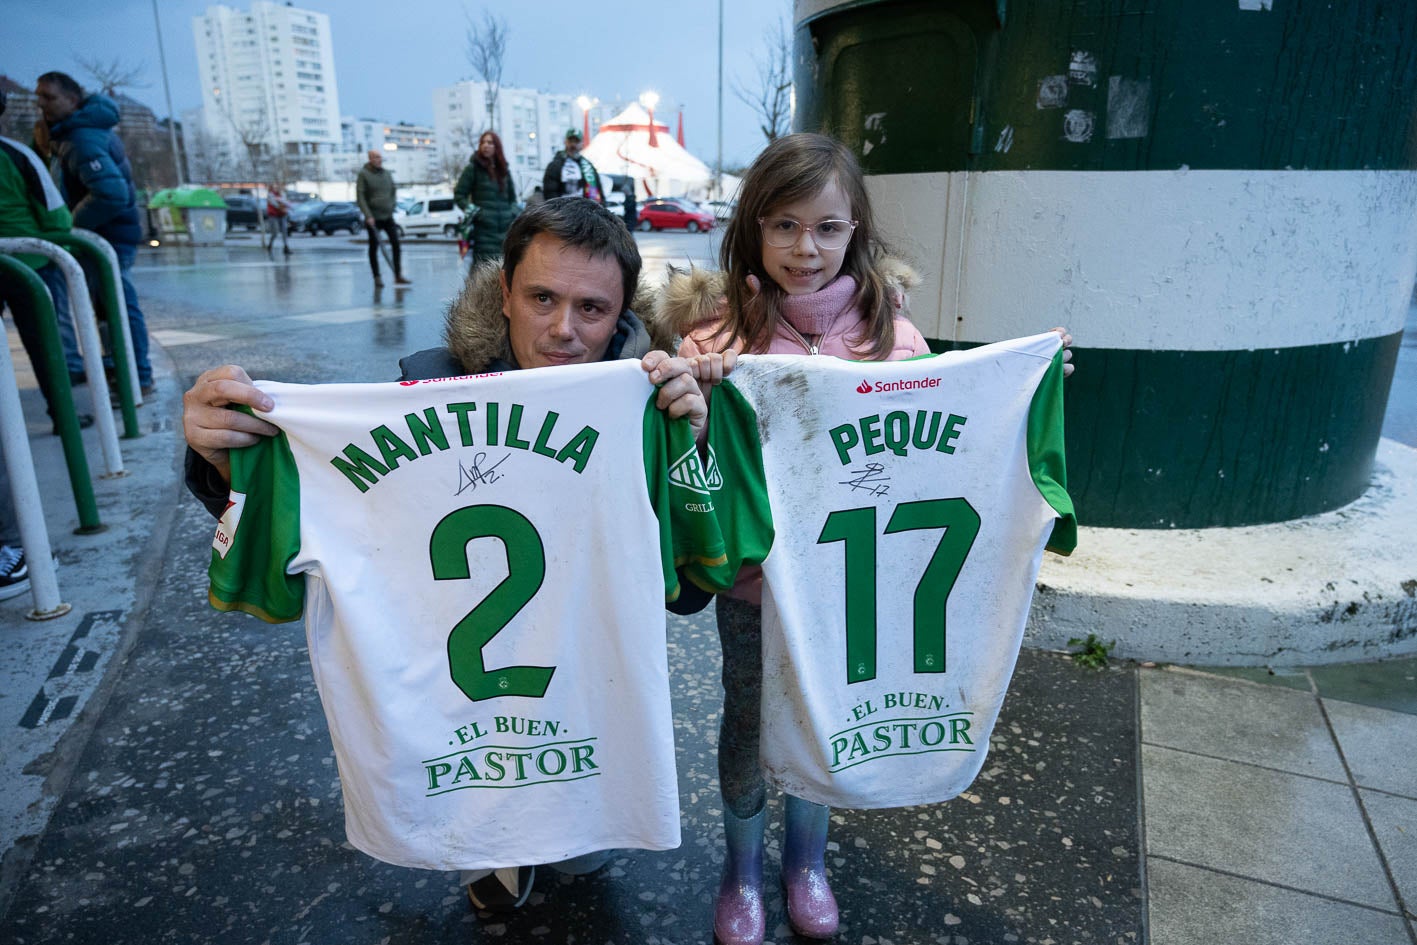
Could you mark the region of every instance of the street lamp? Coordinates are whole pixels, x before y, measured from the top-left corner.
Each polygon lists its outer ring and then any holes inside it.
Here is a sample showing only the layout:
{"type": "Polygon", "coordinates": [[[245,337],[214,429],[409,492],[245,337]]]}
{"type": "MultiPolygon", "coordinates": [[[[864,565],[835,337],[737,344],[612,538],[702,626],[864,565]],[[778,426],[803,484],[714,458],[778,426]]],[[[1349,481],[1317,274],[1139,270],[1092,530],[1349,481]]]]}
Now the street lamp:
{"type": "Polygon", "coordinates": [[[583,113],[583,140],[589,143],[590,133],[588,119],[588,110],[600,101],[597,99],[592,99],[584,95],[580,95],[576,101],[583,113]]]}
{"type": "Polygon", "coordinates": [[[660,100],[660,96],[653,91],[644,91],[639,97],[640,104],[647,109],[649,120],[649,147],[658,147],[654,117],[654,109],[660,100]]]}

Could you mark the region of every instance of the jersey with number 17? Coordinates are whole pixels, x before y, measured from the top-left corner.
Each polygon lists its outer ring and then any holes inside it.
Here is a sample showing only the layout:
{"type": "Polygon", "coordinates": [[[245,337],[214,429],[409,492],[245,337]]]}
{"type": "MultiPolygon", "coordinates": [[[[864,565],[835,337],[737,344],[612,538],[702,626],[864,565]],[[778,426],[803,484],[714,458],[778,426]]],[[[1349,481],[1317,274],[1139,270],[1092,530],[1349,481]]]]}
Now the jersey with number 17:
{"type": "Polygon", "coordinates": [[[1014,667],[1044,546],[1068,554],[1076,531],[1064,466],[1061,338],[1052,332],[964,351],[886,363],[797,356],[745,356],[712,398],[709,431],[711,496],[734,566],[763,562],[763,676],[761,760],[768,779],[793,795],[834,806],[868,808],[902,806],[946,800],[966,788],[979,771],[1014,667]]]}
{"type": "Polygon", "coordinates": [[[405,383],[307,386],[260,382],[276,405],[266,416],[282,433],[232,456],[232,497],[214,540],[209,582],[212,605],[280,621],[305,617],[310,656],[338,761],[349,839],[356,848],[393,864],[437,869],[492,868],[554,861],[608,848],[668,849],[679,844],[679,811],[668,681],[664,604],[679,592],[674,566],[712,565],[722,554],[715,524],[698,494],[682,485],[704,479],[687,421],[665,419],[639,361],[628,361],[405,383]]]}

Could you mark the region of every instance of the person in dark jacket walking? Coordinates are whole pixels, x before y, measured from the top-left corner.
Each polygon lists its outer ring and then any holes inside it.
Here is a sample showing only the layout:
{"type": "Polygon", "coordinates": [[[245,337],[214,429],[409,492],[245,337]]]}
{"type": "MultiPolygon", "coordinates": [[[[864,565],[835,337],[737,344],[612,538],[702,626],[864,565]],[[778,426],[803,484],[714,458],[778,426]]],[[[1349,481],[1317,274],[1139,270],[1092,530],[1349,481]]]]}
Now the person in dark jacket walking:
{"type": "Polygon", "coordinates": [[[455,204],[465,212],[465,218],[471,227],[471,248],[474,264],[500,256],[507,231],[518,212],[515,189],[500,139],[495,132],[488,130],[481,135],[477,150],[461,174],[454,191],[455,204]]]}
{"type": "Polygon", "coordinates": [[[367,152],[368,161],[359,172],[356,183],[356,196],[359,209],[363,215],[369,241],[368,256],[375,286],[382,287],[379,266],[379,230],[383,230],[389,239],[396,285],[409,285],[412,281],[405,278],[401,269],[401,254],[397,228],[393,221],[396,204],[397,187],[391,172],[383,169],[383,154],[372,149],[367,152]]]}
{"type": "Polygon", "coordinates": [[[626,176],[623,185],[624,200],[622,209],[624,222],[627,228],[634,232],[638,225],[638,215],[636,193],[636,180],[632,177],[626,176]]]}
{"type": "Polygon", "coordinates": [[[563,151],[558,152],[544,172],[542,188],[545,199],[549,200],[563,196],[583,196],[605,205],[601,177],[590,161],[580,154],[584,136],[580,130],[571,128],[566,131],[563,151]]]}
{"type": "Polygon", "coordinates": [[[111,244],[118,259],[139,382],[144,397],[154,392],[146,323],[130,276],[139,243],[143,236],[130,163],[114,129],[120,117],[115,102],[100,94],[87,94],[69,74],[48,71],[38,79],[35,93],[43,119],[35,125],[36,150],[49,159],[50,169],[73,216],[74,226],[96,232],[111,244]]]}

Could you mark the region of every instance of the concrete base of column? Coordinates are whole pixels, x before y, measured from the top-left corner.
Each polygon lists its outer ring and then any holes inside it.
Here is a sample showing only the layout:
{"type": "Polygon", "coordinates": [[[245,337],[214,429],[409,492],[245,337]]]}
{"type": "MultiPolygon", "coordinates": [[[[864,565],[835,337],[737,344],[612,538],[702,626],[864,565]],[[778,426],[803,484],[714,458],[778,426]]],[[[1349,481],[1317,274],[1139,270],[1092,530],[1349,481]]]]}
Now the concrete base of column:
{"type": "Polygon", "coordinates": [[[1067,650],[1069,639],[1095,634],[1103,641],[1116,641],[1113,656],[1196,665],[1279,666],[1363,661],[1417,654],[1417,450],[1384,438],[1378,449],[1370,487],[1360,499],[1338,510],[1293,521],[1238,528],[1151,530],[1080,528],[1077,551],[1069,558],[1045,554],[1024,645],[1067,650]]]}

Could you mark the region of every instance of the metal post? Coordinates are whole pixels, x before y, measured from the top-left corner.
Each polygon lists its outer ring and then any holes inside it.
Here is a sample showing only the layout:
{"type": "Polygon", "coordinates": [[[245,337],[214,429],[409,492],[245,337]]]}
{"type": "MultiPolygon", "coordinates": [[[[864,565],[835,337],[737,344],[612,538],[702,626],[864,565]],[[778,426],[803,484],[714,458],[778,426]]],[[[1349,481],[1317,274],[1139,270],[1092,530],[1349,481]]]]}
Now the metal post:
{"type": "MultiPolygon", "coordinates": [[[[34,309],[32,317],[49,378],[50,390],[46,392],[53,421],[60,438],[79,520],[78,534],[92,534],[106,530],[100,520],[81,432],[54,308],[48,288],[35,271],[9,254],[0,253],[0,273],[4,273],[5,281],[28,289],[29,303],[34,309]]],[[[13,311],[26,302],[18,293],[9,300],[13,311]]]]}
{"type": "MultiPolygon", "coordinates": [[[[70,238],[89,246],[107,259],[114,281],[114,306],[117,312],[117,326],[110,329],[122,332],[123,350],[120,354],[114,344],[114,358],[116,366],[123,371],[121,379],[125,382],[134,405],[141,406],[143,402],[138,376],[130,325],[121,281],[122,277],[121,267],[116,252],[108,241],[94,232],[75,227],[70,233],[70,238]]],[[[135,417],[127,434],[130,438],[138,436],[135,417]]]]}
{"type": "Polygon", "coordinates": [[[185,183],[185,175],[180,158],[175,127],[175,114],[172,103],[158,7],[156,0],[152,3],[156,29],[156,34],[159,50],[160,62],[169,117],[169,134],[177,185],[180,186],[185,183]]]}
{"type": "Polygon", "coordinates": [[[105,478],[126,476],[109,398],[109,390],[102,363],[101,344],[83,270],[70,254],[52,243],[37,238],[15,237],[0,239],[0,252],[42,255],[58,265],[66,280],[70,297],[71,310],[82,344],[86,375],[93,400],[95,420],[104,460],[105,478]]]}
{"type": "Polygon", "coordinates": [[[723,168],[723,37],[724,30],[723,9],[723,0],[718,1],[718,49],[717,72],[717,150],[713,188],[715,199],[723,200],[721,183],[723,168]]]}
{"type": "Polygon", "coordinates": [[[0,449],[9,474],[15,512],[28,567],[34,610],[26,615],[30,620],[46,620],[62,616],[72,609],[70,605],[61,601],[35,473],[8,343],[0,344],[0,449]]]}

